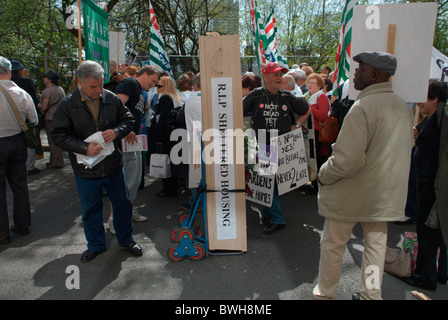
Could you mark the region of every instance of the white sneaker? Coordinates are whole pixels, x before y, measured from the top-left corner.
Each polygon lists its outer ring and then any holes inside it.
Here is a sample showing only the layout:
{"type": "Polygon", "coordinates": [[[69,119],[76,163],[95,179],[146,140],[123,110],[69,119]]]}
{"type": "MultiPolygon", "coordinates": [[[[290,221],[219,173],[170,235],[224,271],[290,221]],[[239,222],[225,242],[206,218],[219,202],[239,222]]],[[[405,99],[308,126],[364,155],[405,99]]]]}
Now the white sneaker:
{"type": "Polygon", "coordinates": [[[111,215],[108,220],[109,229],[112,234],[115,234],[115,231],[113,223],[113,218],[111,215]]]}
{"type": "Polygon", "coordinates": [[[148,220],[147,217],[142,216],[138,214],[135,210],[133,210],[132,215],[132,220],[135,222],[144,222],[148,220]]]}

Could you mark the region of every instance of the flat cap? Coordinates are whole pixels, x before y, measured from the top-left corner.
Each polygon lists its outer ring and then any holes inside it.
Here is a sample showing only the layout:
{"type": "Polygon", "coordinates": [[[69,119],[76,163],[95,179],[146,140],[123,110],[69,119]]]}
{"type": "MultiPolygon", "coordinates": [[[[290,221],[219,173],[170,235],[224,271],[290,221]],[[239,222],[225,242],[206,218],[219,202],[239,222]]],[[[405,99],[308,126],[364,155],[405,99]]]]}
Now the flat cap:
{"type": "Polygon", "coordinates": [[[386,72],[391,75],[394,75],[397,67],[397,59],[392,55],[388,53],[382,52],[361,52],[353,57],[353,60],[359,63],[363,63],[375,68],[386,72]]]}

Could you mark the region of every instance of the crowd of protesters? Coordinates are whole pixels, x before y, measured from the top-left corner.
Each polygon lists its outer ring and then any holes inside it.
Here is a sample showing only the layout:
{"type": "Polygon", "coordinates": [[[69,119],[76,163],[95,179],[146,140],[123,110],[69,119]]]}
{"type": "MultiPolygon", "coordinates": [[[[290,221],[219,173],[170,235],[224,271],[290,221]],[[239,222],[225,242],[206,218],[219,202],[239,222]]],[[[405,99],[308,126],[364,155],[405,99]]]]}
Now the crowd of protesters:
{"type": "MultiPolygon", "coordinates": [[[[319,214],[325,218],[321,246],[318,282],[312,293],[316,299],[334,299],[342,265],[342,257],[354,226],[360,222],[365,236],[361,280],[361,292],[354,298],[381,299],[381,288],[371,288],[366,285],[366,267],[376,265],[383,272],[387,240],[387,223],[394,222],[401,224],[416,223],[419,245],[417,267],[410,277],[402,279],[413,286],[435,290],[438,283],[447,284],[447,275],[448,205],[446,201],[448,174],[448,136],[447,85],[439,80],[430,79],[427,102],[405,102],[393,92],[390,80],[397,68],[397,59],[390,54],[378,52],[363,52],[353,58],[359,65],[351,82],[360,93],[355,101],[348,98],[349,81],[336,86],[330,66],[323,66],[318,73],[305,63],[286,68],[274,63],[263,65],[260,76],[248,71],[241,78],[244,116],[251,118],[253,129],[277,130],[282,134],[300,127],[307,131],[312,130],[315,143],[316,176],[299,190],[296,196],[317,194],[319,214]],[[341,128],[335,144],[319,142],[320,125],[329,116],[337,117],[341,128]],[[274,121],[258,110],[271,103],[278,112],[274,121]]],[[[41,173],[34,165],[36,159],[44,158],[42,143],[35,149],[27,148],[23,139],[22,130],[14,116],[9,95],[18,106],[22,117],[46,130],[50,154],[46,169],[59,169],[65,166],[63,152],[68,151],[81,204],[84,229],[87,241],[87,250],[82,253],[81,261],[88,262],[107,249],[102,217],[102,197],[107,193],[112,207],[108,224],[122,248],[137,256],[143,255],[143,248],[133,240],[132,222],[146,222],[148,218],[138,213],[133,207],[138,191],[144,187],[152,152],[169,154],[175,143],[169,137],[174,128],[191,129],[191,121],[201,119],[200,73],[187,72],[174,80],[170,74],[161,72],[151,66],[128,66],[120,72],[114,60],[110,62],[111,78],[104,83],[104,70],[96,62],[84,61],[78,68],[73,87],[66,93],[59,84],[59,74],[51,69],[44,74],[45,89],[38,98],[33,82],[27,77],[22,63],[0,57],[0,112],[0,157],[0,244],[10,243],[10,230],[22,235],[29,234],[31,223],[27,176],[41,173]],[[75,153],[97,158],[108,143],[114,145],[114,151],[91,169],[79,164],[75,153]],[[121,152],[121,139],[133,144],[142,133],[147,139],[148,151],[121,152]],[[6,202],[6,180],[10,186],[14,198],[13,223],[10,227],[6,202]],[[99,131],[101,135],[98,140],[84,141],[99,131]],[[173,115],[177,115],[177,122],[173,125],[173,115]]],[[[162,180],[163,188],[155,195],[164,198],[178,197],[188,186],[188,166],[172,166],[172,176],[162,180]]],[[[287,228],[281,205],[281,199],[275,187],[273,206],[262,209],[266,226],[262,234],[269,235],[287,228]]],[[[188,211],[192,201],[181,206],[188,211]]],[[[196,191],[193,187],[191,199],[196,191]]]]}

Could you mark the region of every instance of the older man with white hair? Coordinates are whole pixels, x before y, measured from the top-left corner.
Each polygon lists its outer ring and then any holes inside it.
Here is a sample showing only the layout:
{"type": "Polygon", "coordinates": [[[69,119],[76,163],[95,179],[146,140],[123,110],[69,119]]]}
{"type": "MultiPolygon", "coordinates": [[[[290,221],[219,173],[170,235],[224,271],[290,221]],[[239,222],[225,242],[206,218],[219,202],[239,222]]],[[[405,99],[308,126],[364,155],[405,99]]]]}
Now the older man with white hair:
{"type": "Polygon", "coordinates": [[[0,118],[0,222],[0,244],[5,244],[10,242],[9,229],[9,220],[6,199],[6,181],[8,181],[14,197],[13,204],[13,215],[14,225],[12,225],[11,230],[19,234],[24,235],[28,234],[31,223],[31,213],[27,182],[27,171],[26,167],[27,153],[27,149],[22,131],[14,113],[12,104],[14,103],[24,121],[27,120],[36,125],[38,120],[33,100],[27,92],[19,87],[11,80],[11,64],[9,60],[0,56],[0,112],[2,116],[0,118]]]}
{"type": "Polygon", "coordinates": [[[105,188],[113,208],[113,221],[119,246],[136,256],[142,255],[142,247],[134,241],[132,234],[132,206],[123,171],[123,161],[120,141],[130,133],[134,124],[134,117],[115,94],[103,88],[103,77],[104,71],[100,65],[93,61],[86,60],[77,69],[78,87],[60,103],[53,116],[53,126],[51,134],[55,144],[63,150],[68,151],[82,208],[82,217],[85,234],[87,241],[87,250],[82,253],[81,262],[88,262],[107,249],[105,233],[103,222],[103,207],[102,202],[103,188],[105,188]],[[92,157],[98,156],[103,149],[102,145],[110,143],[114,144],[114,151],[97,164],[91,168],[87,168],[82,164],[78,163],[75,153],[92,157]],[[101,133],[102,141],[86,143],[86,139],[97,132],[101,133]]]}

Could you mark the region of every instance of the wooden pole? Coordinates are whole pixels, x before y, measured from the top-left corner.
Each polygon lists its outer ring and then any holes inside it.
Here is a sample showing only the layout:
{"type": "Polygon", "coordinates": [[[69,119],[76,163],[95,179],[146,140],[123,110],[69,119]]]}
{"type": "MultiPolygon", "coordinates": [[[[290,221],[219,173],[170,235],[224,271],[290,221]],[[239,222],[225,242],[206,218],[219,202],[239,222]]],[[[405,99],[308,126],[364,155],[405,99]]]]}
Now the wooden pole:
{"type": "MultiPolygon", "coordinates": [[[[395,47],[396,33],[396,29],[397,25],[395,24],[389,24],[388,29],[387,51],[387,53],[394,55],[395,47]]],[[[389,80],[389,82],[392,82],[392,77],[393,79],[392,75],[389,80]]]]}
{"type": "Polygon", "coordinates": [[[79,64],[83,63],[82,62],[82,44],[81,25],[81,0],[77,0],[78,10],[78,39],[79,57],[79,64]]]}
{"type": "Polygon", "coordinates": [[[388,32],[387,51],[389,53],[393,55],[394,55],[395,44],[396,34],[396,24],[389,24],[388,32]]]}

